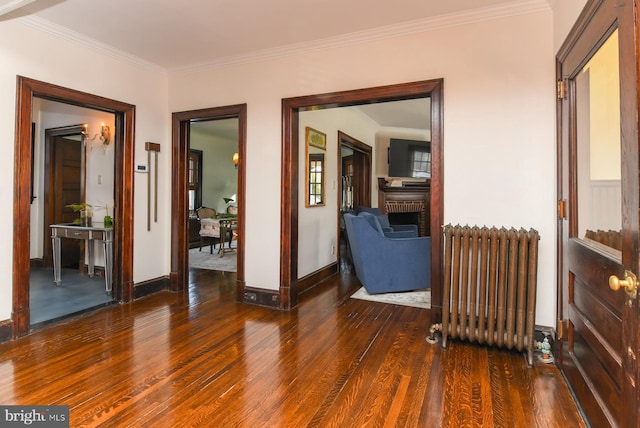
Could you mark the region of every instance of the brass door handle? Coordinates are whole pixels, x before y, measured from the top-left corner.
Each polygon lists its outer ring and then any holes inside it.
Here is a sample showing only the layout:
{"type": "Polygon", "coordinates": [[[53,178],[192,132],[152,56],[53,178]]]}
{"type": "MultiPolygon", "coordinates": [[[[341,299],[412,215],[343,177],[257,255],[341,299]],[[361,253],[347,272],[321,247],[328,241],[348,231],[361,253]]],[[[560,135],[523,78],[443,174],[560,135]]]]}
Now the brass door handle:
{"type": "Polygon", "coordinates": [[[623,280],[619,279],[616,275],[611,275],[609,278],[609,286],[612,290],[616,291],[623,288],[630,298],[635,299],[637,295],[638,283],[637,277],[631,272],[625,269],[625,279],[623,280]]]}

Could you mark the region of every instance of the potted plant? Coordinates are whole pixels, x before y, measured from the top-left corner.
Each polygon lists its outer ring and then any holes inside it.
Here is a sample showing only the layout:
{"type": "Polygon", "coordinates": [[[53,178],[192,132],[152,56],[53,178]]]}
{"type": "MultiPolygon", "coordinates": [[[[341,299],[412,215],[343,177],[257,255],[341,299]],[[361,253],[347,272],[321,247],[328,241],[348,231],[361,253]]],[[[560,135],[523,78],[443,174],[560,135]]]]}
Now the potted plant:
{"type": "Polygon", "coordinates": [[[72,208],[74,212],[79,212],[80,218],[74,220],[72,224],[76,224],[84,226],[91,226],[92,222],[92,218],[93,210],[92,205],[91,205],[84,202],[80,203],[73,203],[66,206],[72,208]]]}
{"type": "Polygon", "coordinates": [[[235,203],[235,195],[232,197],[224,197],[223,199],[227,205],[227,214],[236,215],[237,215],[238,211],[238,209],[236,205],[232,205],[232,203],[235,203]]]}

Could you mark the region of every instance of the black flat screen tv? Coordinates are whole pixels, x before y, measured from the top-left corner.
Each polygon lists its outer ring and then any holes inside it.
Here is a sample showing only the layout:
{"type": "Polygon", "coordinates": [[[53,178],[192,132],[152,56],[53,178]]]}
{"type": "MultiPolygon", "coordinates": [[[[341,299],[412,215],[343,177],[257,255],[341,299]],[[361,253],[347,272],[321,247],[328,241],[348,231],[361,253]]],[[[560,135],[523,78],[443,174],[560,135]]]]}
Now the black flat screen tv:
{"type": "Polygon", "coordinates": [[[388,164],[389,168],[388,175],[390,177],[423,179],[427,179],[431,177],[431,159],[430,142],[413,140],[397,139],[391,138],[388,153],[388,164]]]}

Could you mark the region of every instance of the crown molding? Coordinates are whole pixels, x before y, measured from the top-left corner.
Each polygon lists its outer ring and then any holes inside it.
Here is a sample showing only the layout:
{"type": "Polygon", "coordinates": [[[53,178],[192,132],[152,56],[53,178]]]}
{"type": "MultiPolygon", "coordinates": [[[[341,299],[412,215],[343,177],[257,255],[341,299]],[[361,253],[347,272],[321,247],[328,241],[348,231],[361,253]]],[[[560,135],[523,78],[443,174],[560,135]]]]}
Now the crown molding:
{"type": "Polygon", "coordinates": [[[205,63],[170,69],[170,74],[185,74],[243,64],[256,62],[308,52],[336,48],[419,33],[431,31],[438,29],[463,25],[514,16],[542,12],[550,12],[551,8],[547,0],[522,0],[522,1],[506,3],[501,5],[442,15],[430,18],[406,22],[319,40],[299,43],[232,56],[221,58],[205,63]]]}
{"type": "Polygon", "coordinates": [[[170,69],[166,69],[158,65],[72,30],[35,16],[29,16],[16,18],[22,23],[32,28],[111,57],[151,71],[175,74],[185,74],[249,63],[257,62],[309,52],[336,48],[430,31],[443,28],[463,25],[513,16],[552,10],[547,0],[522,0],[498,5],[401,23],[319,40],[299,43],[220,58],[209,62],[170,69]]]}
{"type": "Polygon", "coordinates": [[[167,73],[166,69],[158,65],[99,41],[65,27],[59,25],[47,20],[32,15],[18,18],[16,19],[27,26],[50,35],[84,47],[121,61],[127,62],[144,69],[151,71],[167,73]]]}
{"type": "Polygon", "coordinates": [[[35,1],[36,0],[14,0],[6,3],[7,4],[0,5],[0,17],[29,4],[35,1]]]}

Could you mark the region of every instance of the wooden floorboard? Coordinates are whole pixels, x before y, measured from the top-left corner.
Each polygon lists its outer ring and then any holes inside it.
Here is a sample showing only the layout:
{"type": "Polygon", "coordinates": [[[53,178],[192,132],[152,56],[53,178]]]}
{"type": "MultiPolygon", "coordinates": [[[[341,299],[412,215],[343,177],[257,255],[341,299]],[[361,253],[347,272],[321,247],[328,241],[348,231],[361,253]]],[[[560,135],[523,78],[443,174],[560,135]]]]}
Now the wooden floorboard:
{"type": "Polygon", "coordinates": [[[26,337],[0,345],[0,403],[23,405],[70,405],[71,427],[140,427],[458,427],[462,426],[503,427],[579,427],[584,425],[560,373],[553,365],[537,363],[530,369],[523,354],[451,341],[446,349],[425,341],[429,326],[429,310],[350,299],[360,285],[349,273],[337,276],[303,294],[299,307],[287,312],[235,303],[235,274],[192,269],[189,290],[181,293],[164,292],[139,299],[130,305],[114,306],[38,331],[26,337]]]}

